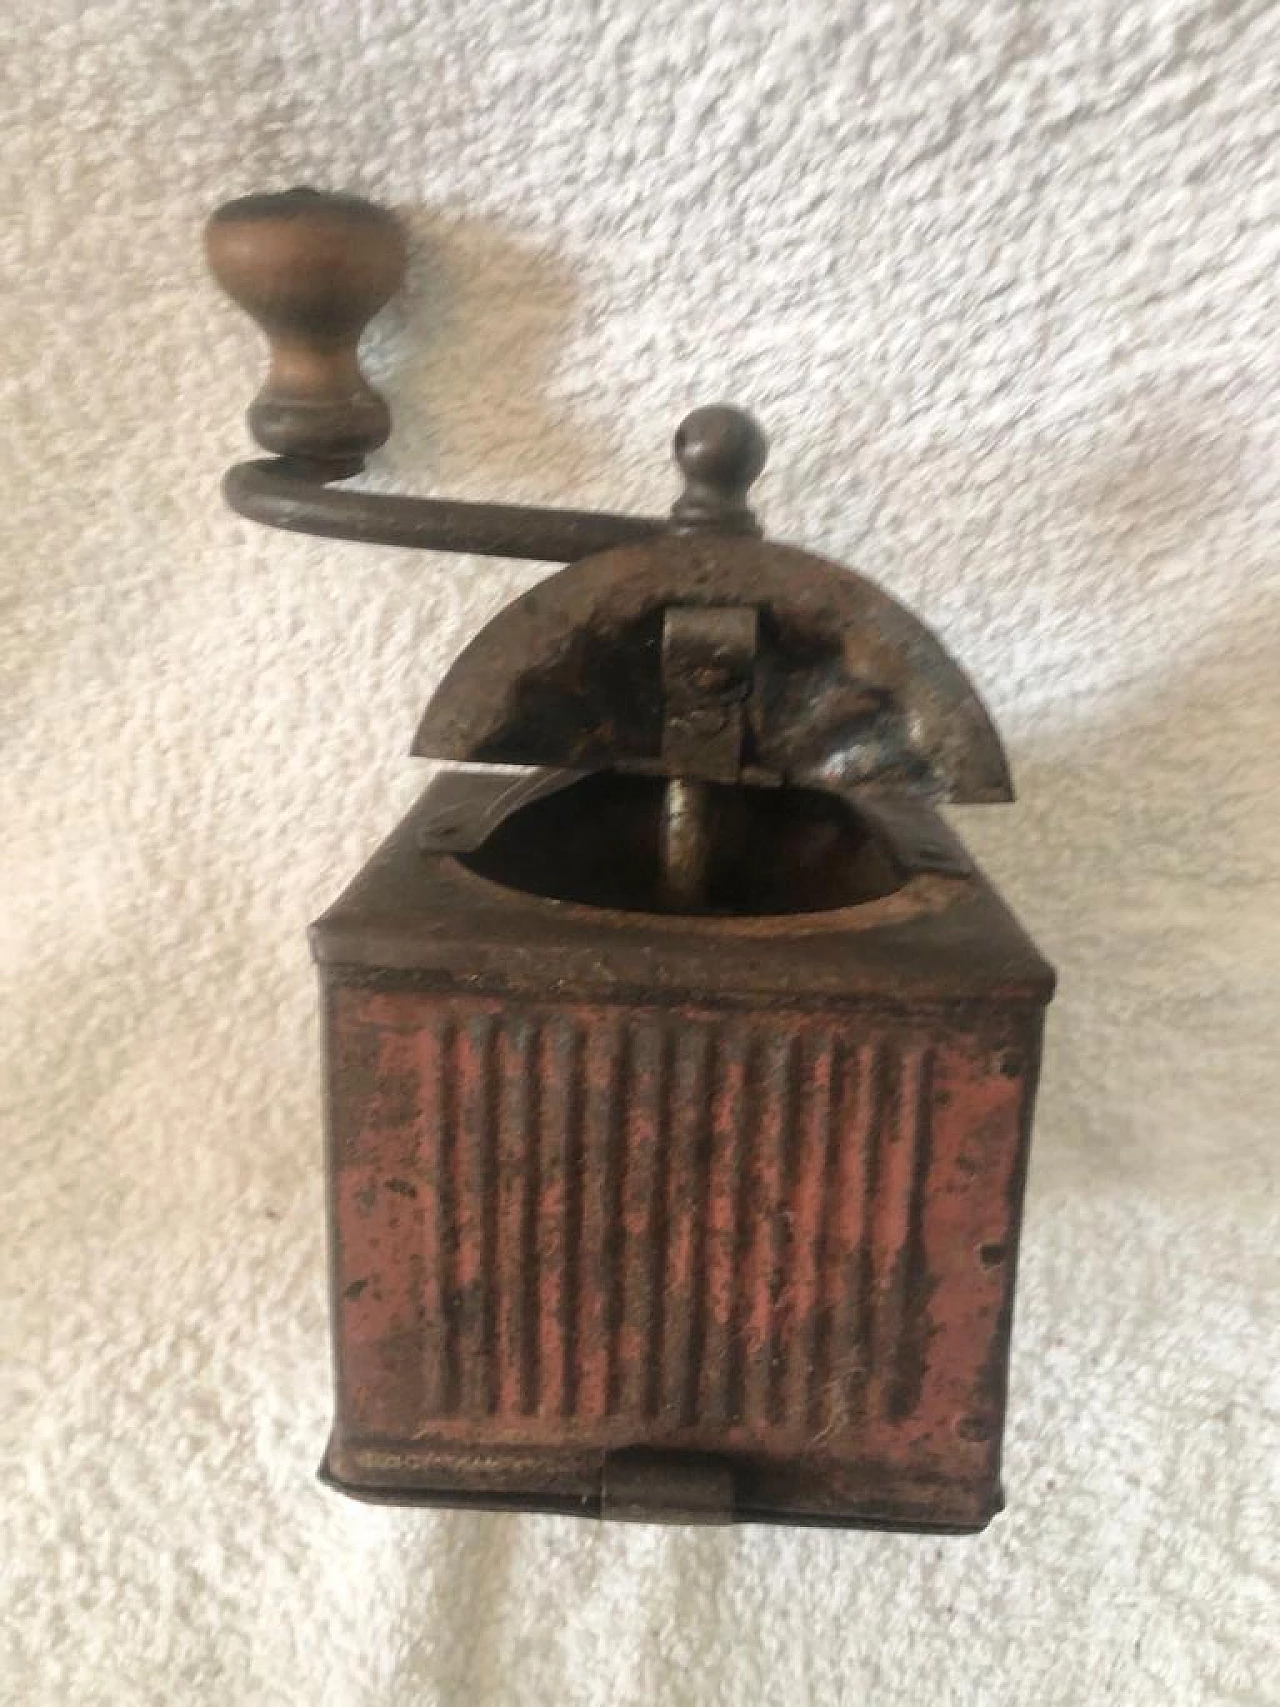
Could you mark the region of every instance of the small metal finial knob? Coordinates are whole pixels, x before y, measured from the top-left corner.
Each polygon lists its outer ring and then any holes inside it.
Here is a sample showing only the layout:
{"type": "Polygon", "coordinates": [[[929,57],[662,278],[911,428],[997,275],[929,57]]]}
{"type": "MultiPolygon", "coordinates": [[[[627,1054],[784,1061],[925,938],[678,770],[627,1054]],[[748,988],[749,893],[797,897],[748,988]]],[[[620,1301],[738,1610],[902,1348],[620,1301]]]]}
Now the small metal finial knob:
{"type": "Polygon", "coordinates": [[[258,444],[278,455],[333,465],[343,473],[359,470],[365,453],[384,443],[390,432],[390,412],[384,399],[369,385],[360,368],[356,351],[363,328],[400,286],[407,261],[404,229],[390,211],[356,197],[296,188],[283,193],[251,195],[223,205],[210,218],[204,235],[209,266],[220,285],[260,326],[269,340],[272,361],[264,386],[249,410],[249,424],[258,444]]]}
{"type": "Polygon", "coordinates": [[[760,528],[746,501],[747,491],[766,466],[768,446],[763,431],[748,413],[728,405],[708,405],[695,410],[682,421],[674,437],[674,457],[686,481],[685,489],[672,509],[672,524],[676,531],[708,530],[759,534],[760,528]]]}

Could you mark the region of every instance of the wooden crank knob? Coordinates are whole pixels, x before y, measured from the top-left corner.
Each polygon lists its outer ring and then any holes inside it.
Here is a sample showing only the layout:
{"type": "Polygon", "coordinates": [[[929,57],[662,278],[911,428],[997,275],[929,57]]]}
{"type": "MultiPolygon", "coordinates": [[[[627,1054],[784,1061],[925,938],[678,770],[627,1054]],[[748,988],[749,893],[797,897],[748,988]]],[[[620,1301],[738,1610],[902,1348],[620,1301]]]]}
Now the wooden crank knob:
{"type": "Polygon", "coordinates": [[[356,197],[297,188],[278,194],[255,194],[224,204],[209,219],[205,234],[207,260],[218,283],[260,326],[270,342],[269,374],[248,412],[250,429],[261,447],[279,456],[332,466],[331,473],[359,471],[365,454],[385,442],[390,432],[390,411],[384,399],[368,383],[358,362],[358,343],[365,326],[400,286],[406,266],[406,241],[402,226],[390,211],[356,197]]]}

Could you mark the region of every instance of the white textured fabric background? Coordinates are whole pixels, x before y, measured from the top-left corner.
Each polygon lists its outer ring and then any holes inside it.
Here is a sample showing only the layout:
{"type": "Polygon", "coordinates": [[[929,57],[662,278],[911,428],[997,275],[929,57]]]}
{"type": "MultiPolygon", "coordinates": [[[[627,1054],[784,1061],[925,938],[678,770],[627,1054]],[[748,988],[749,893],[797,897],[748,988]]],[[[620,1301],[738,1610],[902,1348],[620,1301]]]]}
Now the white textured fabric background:
{"type": "Polygon", "coordinates": [[[1276,1034],[1280,1011],[1280,618],[1277,104],[1280,10],[1265,0],[879,0],[649,0],[433,0],[32,0],[2,20],[0,358],[4,384],[5,1336],[4,1702],[333,1707],[530,1703],[1154,1707],[1277,1703],[1276,1034]],[[704,1533],[362,1509],[312,1482],[329,1420],[316,1025],[304,929],[422,785],[405,751],[419,707],[463,639],[539,569],[310,541],[255,529],[222,510],[215,490],[261,368],[258,339],[202,276],[200,219],[226,196],[300,180],[387,198],[412,227],[412,286],[375,335],[371,360],[398,413],[380,482],[477,496],[657,508],[672,495],[665,443],[686,406],[727,396],[759,412],[775,448],[758,500],[774,533],[861,565],[933,623],[976,677],[1010,743],[1020,804],[965,814],[962,827],[1058,967],[1021,1272],[1005,1515],[975,1540],[755,1530],[704,1533]]]}

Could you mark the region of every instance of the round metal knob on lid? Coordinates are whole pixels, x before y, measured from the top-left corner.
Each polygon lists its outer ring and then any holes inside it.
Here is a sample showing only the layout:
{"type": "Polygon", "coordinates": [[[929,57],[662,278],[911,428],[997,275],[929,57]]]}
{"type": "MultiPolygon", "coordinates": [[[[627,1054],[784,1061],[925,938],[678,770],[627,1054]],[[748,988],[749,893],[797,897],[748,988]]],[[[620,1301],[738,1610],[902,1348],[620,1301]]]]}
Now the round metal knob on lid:
{"type": "Polygon", "coordinates": [[[678,425],[673,444],[675,459],[686,481],[685,490],[672,508],[672,527],[677,532],[711,529],[724,532],[760,534],[760,527],[746,502],[746,492],[763,471],[767,460],[767,439],[756,421],[748,413],[728,405],[718,404],[695,409],[678,425]]]}
{"type": "Polygon", "coordinates": [[[268,377],[249,411],[250,428],[259,445],[279,456],[335,465],[332,474],[357,472],[366,453],[385,442],[390,430],[390,412],[384,399],[369,385],[360,368],[356,351],[363,328],[400,286],[406,265],[405,234],[393,213],[359,198],[298,187],[279,194],[250,195],[225,204],[212,215],[205,232],[207,259],[220,285],[265,331],[272,351],[268,377]]]}

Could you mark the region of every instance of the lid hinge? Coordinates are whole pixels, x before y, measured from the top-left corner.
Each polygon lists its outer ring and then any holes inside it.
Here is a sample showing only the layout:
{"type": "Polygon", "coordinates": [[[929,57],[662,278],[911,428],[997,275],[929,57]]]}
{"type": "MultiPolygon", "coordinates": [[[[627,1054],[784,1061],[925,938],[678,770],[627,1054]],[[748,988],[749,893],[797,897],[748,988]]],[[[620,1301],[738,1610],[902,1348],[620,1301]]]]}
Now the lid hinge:
{"type": "Polygon", "coordinates": [[[748,705],[753,689],[759,615],[754,607],[720,605],[706,607],[668,606],[664,613],[662,662],[663,712],[662,762],[667,774],[706,781],[736,782],[740,778],[748,705]]]}
{"type": "Polygon", "coordinates": [[[725,605],[696,607],[672,605],[664,610],[662,653],[663,722],[661,759],[667,782],[660,826],[659,904],[668,911],[697,911],[706,901],[712,847],[712,802],[707,783],[737,783],[741,776],[749,706],[754,684],[759,613],[751,606],[725,605]]]}

